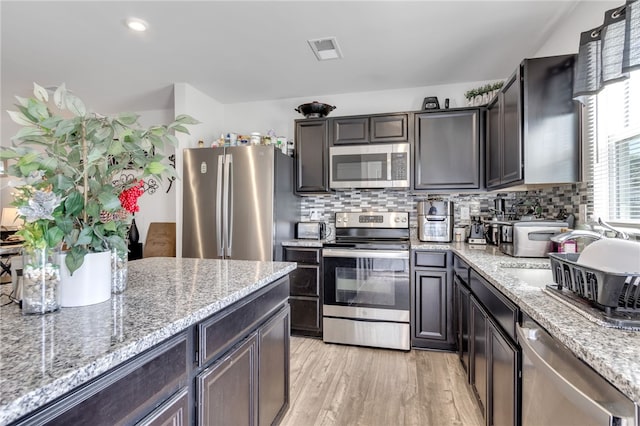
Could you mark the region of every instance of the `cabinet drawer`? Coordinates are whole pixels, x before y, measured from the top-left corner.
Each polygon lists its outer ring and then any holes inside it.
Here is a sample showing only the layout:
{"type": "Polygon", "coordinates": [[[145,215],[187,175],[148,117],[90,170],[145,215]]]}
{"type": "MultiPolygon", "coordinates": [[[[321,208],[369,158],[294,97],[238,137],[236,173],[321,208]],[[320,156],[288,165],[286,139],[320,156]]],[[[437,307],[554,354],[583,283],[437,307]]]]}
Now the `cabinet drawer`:
{"type": "Polygon", "coordinates": [[[320,299],[316,298],[295,297],[291,297],[289,301],[291,310],[291,328],[294,329],[312,331],[316,331],[320,330],[322,316],[320,299]]]}
{"type": "Polygon", "coordinates": [[[468,285],[469,277],[469,270],[470,268],[468,264],[458,256],[454,255],[453,265],[454,273],[462,279],[464,283],[468,285]]]}
{"type": "Polygon", "coordinates": [[[297,269],[290,273],[290,295],[295,296],[303,296],[318,297],[320,296],[319,279],[319,273],[320,267],[318,266],[304,265],[298,265],[297,269]]]}
{"type": "Polygon", "coordinates": [[[244,302],[241,306],[233,305],[220,314],[198,325],[199,345],[199,365],[201,366],[220,355],[257,325],[261,321],[281,307],[287,300],[289,296],[289,280],[288,276],[280,279],[259,292],[256,297],[244,302]]]}
{"type": "Polygon", "coordinates": [[[296,262],[309,264],[313,264],[318,265],[320,262],[320,249],[310,248],[309,249],[293,248],[284,247],[284,261],[296,262]]]}
{"type": "Polygon", "coordinates": [[[518,308],[494,287],[483,278],[473,269],[470,272],[470,287],[473,293],[481,303],[489,314],[495,319],[496,323],[502,327],[506,334],[516,341],[515,327],[518,317],[518,308]]]}
{"type": "Polygon", "coordinates": [[[132,424],[142,418],[160,403],[188,384],[187,373],[187,363],[191,358],[187,353],[187,339],[184,334],[179,337],[172,339],[140,355],[133,361],[107,373],[97,380],[62,399],[19,424],[80,425],[84,424],[97,425],[132,424]]]}
{"type": "Polygon", "coordinates": [[[417,267],[428,267],[447,268],[447,252],[416,251],[414,254],[414,265],[417,267]]]}

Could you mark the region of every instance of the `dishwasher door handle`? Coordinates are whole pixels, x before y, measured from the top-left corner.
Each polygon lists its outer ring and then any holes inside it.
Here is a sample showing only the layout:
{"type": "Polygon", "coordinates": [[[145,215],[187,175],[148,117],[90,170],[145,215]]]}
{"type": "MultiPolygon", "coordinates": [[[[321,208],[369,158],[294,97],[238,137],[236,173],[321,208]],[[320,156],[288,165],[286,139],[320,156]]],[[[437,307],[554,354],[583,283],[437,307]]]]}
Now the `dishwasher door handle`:
{"type": "MultiPolygon", "coordinates": [[[[564,376],[542,357],[531,342],[530,336],[535,336],[534,340],[543,339],[547,336],[541,336],[544,332],[535,328],[522,328],[520,324],[516,324],[516,331],[521,348],[524,356],[528,357],[530,361],[538,372],[543,375],[555,385],[556,389],[560,393],[595,420],[595,424],[613,424],[611,418],[621,418],[586,394],[572,383],[568,378],[564,376]]],[[[569,353],[565,356],[570,356],[574,358],[579,362],[575,355],[569,353]]],[[[622,424],[632,425],[633,423],[623,423],[622,424]]]]}

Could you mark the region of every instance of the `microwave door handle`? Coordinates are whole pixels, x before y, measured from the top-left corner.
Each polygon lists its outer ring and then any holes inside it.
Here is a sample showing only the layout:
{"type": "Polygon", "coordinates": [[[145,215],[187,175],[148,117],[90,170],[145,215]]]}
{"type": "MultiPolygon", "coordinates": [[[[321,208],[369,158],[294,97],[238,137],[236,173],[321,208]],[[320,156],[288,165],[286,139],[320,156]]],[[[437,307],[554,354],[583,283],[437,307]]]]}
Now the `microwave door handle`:
{"type": "Polygon", "coordinates": [[[231,258],[232,252],[233,220],[233,158],[232,154],[226,154],[225,165],[225,179],[226,183],[225,187],[226,195],[225,197],[226,201],[225,215],[226,219],[226,247],[225,258],[231,258]]]}
{"type": "Polygon", "coordinates": [[[393,154],[389,153],[387,155],[387,181],[390,182],[392,178],[392,169],[391,171],[392,163],[392,155],[393,154]]]}
{"type": "Polygon", "coordinates": [[[217,257],[223,257],[224,253],[223,239],[222,236],[223,224],[222,226],[223,217],[222,212],[223,208],[222,203],[223,203],[222,194],[224,159],[224,155],[218,155],[218,162],[216,186],[216,210],[215,215],[217,257]]]}

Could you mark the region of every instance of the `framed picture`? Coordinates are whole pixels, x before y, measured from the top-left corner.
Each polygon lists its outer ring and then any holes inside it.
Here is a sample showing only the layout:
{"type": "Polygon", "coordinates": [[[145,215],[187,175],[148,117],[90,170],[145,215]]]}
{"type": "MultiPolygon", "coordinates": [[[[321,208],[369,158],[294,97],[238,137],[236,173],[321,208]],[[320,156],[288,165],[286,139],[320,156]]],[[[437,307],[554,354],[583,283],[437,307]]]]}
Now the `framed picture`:
{"type": "Polygon", "coordinates": [[[1,162],[0,160],[0,177],[6,177],[8,176],[7,171],[7,162],[6,160],[2,160],[1,162]]]}

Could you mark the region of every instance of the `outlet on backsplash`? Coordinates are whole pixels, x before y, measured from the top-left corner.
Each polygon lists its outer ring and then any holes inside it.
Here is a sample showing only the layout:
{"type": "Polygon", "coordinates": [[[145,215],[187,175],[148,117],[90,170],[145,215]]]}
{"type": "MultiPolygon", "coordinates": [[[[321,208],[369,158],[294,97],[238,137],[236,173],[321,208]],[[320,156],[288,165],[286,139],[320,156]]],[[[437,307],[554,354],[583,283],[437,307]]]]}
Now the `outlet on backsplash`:
{"type": "Polygon", "coordinates": [[[319,210],[311,210],[309,215],[309,219],[312,221],[317,221],[321,220],[321,214],[319,210]]]}

